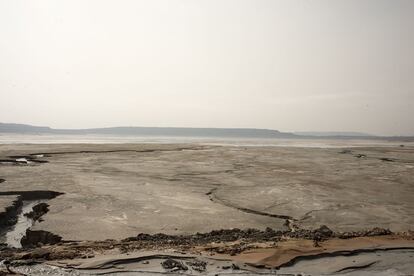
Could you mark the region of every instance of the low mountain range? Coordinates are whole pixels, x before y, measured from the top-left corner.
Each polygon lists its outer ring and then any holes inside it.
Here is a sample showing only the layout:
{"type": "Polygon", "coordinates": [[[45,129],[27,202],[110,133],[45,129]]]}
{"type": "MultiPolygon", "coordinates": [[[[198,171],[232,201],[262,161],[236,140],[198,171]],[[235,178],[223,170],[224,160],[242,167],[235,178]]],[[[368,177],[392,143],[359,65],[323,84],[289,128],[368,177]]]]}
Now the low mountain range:
{"type": "Polygon", "coordinates": [[[0,123],[0,133],[27,134],[54,134],[77,135],[95,134],[110,135],[125,135],[148,136],[164,136],[187,137],[220,137],[224,138],[228,137],[241,138],[268,138],[291,139],[311,138],[352,139],[376,139],[399,140],[414,140],[414,137],[391,137],[375,136],[363,133],[351,132],[299,132],[293,133],[285,132],[281,132],[277,130],[248,128],[192,128],[170,127],[116,127],[100,128],[78,129],[57,129],[41,126],[35,126],[24,124],[0,123]]]}

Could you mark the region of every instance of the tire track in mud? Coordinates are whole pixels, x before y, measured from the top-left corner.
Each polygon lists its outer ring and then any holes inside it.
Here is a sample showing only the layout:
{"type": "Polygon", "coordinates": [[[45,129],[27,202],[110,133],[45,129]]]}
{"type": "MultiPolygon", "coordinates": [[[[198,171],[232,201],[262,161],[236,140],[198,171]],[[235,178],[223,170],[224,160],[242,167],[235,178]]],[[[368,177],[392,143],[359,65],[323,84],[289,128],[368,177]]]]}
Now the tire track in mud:
{"type": "MultiPolygon", "coordinates": [[[[386,252],[387,251],[410,250],[414,250],[414,247],[408,246],[401,247],[395,247],[373,248],[363,248],[352,250],[341,250],[330,252],[325,252],[317,254],[309,255],[303,255],[295,257],[288,261],[276,267],[277,268],[293,266],[300,261],[308,260],[309,261],[323,258],[332,257],[351,256],[355,256],[364,253],[386,252]]],[[[344,272],[349,269],[346,268],[339,270],[344,272]]],[[[360,267],[363,268],[365,267],[360,267]]],[[[348,268],[351,269],[353,268],[348,268]]]]}
{"type": "Polygon", "coordinates": [[[240,211],[245,213],[268,217],[285,220],[285,224],[290,230],[291,231],[295,231],[298,227],[293,223],[297,221],[297,219],[287,215],[283,215],[270,213],[256,210],[248,208],[237,206],[228,202],[217,197],[216,192],[218,189],[218,187],[214,188],[213,188],[208,192],[206,194],[212,202],[240,211]]]}
{"type": "Polygon", "coordinates": [[[377,263],[379,262],[377,261],[373,261],[366,264],[358,265],[357,265],[345,267],[340,269],[335,272],[336,273],[344,272],[350,270],[356,270],[368,268],[377,263]]]}

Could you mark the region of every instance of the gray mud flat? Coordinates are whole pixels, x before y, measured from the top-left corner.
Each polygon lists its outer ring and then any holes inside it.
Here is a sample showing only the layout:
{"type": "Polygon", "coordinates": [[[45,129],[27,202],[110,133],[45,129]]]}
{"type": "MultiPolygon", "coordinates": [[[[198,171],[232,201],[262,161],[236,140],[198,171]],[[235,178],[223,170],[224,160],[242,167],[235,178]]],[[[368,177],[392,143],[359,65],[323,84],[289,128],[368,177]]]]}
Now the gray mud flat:
{"type": "Polygon", "coordinates": [[[7,180],[0,185],[0,193],[5,195],[16,191],[47,190],[60,192],[65,194],[49,201],[50,212],[43,217],[44,221],[34,226],[33,230],[45,230],[60,236],[65,240],[88,240],[121,239],[143,233],[186,234],[231,228],[286,229],[286,217],[303,227],[314,228],[324,224],[336,231],[349,231],[377,227],[388,228],[394,231],[405,231],[411,229],[414,223],[414,147],[383,147],[340,149],[261,147],[245,147],[155,144],[139,145],[77,145],[0,145],[0,158],[4,160],[24,157],[37,161],[30,164],[0,165],[0,178],[7,180]],[[394,161],[384,161],[384,157],[394,161]]]}
{"type": "MultiPolygon", "coordinates": [[[[250,228],[264,230],[268,227],[277,231],[293,231],[297,229],[315,229],[322,225],[326,225],[335,232],[360,231],[377,227],[397,232],[413,230],[414,220],[414,148],[410,146],[401,147],[395,146],[344,148],[298,148],[261,146],[227,146],[188,144],[120,144],[116,145],[72,144],[49,145],[0,145],[0,208],[0,214],[6,222],[13,222],[17,208],[15,196],[25,200],[50,193],[47,198],[50,211],[42,216],[43,221],[30,227],[30,245],[44,244],[50,241],[102,241],[108,239],[122,240],[143,233],[149,234],[188,235],[199,232],[204,233],[219,229],[250,228]]],[[[374,268],[379,262],[371,263],[359,264],[374,268]]]]}

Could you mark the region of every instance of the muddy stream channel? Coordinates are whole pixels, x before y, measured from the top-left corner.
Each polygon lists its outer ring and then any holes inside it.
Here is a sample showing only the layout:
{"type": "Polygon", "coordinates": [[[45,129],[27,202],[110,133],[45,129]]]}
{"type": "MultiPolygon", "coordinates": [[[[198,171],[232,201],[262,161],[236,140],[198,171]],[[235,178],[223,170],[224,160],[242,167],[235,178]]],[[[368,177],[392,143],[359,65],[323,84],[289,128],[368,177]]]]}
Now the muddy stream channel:
{"type": "Polygon", "coordinates": [[[29,201],[23,201],[23,204],[19,213],[18,212],[17,220],[16,224],[15,224],[9,228],[2,238],[6,244],[10,247],[18,248],[22,248],[21,240],[26,234],[26,230],[33,226],[35,222],[35,217],[33,217],[34,211],[34,206],[45,206],[41,203],[47,202],[44,200],[31,200],[29,201]]]}

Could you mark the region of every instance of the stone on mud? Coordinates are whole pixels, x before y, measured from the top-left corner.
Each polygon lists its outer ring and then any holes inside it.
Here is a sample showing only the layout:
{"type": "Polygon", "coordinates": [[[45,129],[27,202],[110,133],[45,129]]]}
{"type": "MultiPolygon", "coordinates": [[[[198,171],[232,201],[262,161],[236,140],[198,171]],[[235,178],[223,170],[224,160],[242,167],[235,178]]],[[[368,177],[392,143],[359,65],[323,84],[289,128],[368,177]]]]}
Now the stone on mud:
{"type": "Polygon", "coordinates": [[[63,238],[59,236],[54,234],[47,231],[40,230],[34,231],[28,229],[26,232],[26,235],[22,238],[21,243],[23,247],[36,246],[48,244],[55,244],[59,243],[62,239],[63,238]]]}
{"type": "Polygon", "coordinates": [[[175,260],[170,258],[168,258],[168,259],[162,262],[161,264],[164,269],[172,271],[187,271],[188,269],[188,267],[181,262],[175,260]]]}

